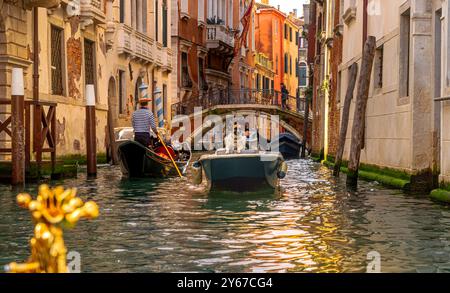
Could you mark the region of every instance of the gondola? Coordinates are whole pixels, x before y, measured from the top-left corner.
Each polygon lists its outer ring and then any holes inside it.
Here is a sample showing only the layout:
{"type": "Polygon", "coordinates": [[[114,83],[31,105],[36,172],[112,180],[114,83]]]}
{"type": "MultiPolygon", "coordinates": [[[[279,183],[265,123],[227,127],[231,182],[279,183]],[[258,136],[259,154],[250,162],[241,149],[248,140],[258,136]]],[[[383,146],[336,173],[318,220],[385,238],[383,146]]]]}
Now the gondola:
{"type": "Polygon", "coordinates": [[[278,137],[278,138],[273,141],[271,145],[271,149],[274,150],[278,149],[278,150],[282,155],[285,160],[295,159],[299,159],[300,153],[302,147],[302,143],[293,135],[289,133],[281,133],[278,137]]]}
{"type": "MultiPolygon", "coordinates": [[[[165,178],[179,176],[165,149],[162,145],[155,143],[153,150],[133,140],[130,132],[132,129],[126,128],[120,130],[119,136],[116,140],[121,169],[124,176],[131,178],[165,178]]],[[[167,146],[179,169],[183,173],[185,173],[191,157],[191,153],[186,145],[175,144],[175,146],[168,145],[167,146]]]]}

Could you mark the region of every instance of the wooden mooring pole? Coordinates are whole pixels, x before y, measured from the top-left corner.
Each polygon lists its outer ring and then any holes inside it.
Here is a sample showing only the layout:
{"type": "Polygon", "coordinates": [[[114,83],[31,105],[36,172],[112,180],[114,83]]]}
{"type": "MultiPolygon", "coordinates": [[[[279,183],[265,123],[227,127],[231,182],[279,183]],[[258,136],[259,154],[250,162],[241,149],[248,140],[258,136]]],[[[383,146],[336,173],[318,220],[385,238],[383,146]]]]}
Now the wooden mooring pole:
{"type": "Polygon", "coordinates": [[[351,103],[353,99],[355,86],[356,86],[356,82],[358,70],[358,63],[353,63],[350,68],[349,81],[344,103],[343,111],[342,115],[338,151],[336,155],[335,161],[334,172],[334,176],[339,176],[342,163],[343,154],[344,152],[349,118],[351,103]]]}
{"type": "Polygon", "coordinates": [[[87,175],[90,177],[95,177],[97,174],[97,164],[96,135],[96,127],[95,90],[94,85],[86,85],[86,140],[87,162],[87,175]]]}
{"type": "Polygon", "coordinates": [[[313,100],[307,95],[306,94],[305,101],[305,108],[304,123],[302,148],[301,153],[301,157],[302,159],[306,158],[306,151],[307,145],[308,139],[307,141],[308,135],[309,120],[310,104],[310,100],[313,100]]]}
{"type": "Polygon", "coordinates": [[[369,36],[365,44],[362,59],[361,69],[358,86],[357,95],[356,107],[355,107],[350,154],[350,159],[348,169],[349,169],[349,173],[347,177],[347,184],[351,186],[356,186],[357,184],[358,175],[362,145],[363,141],[366,111],[370,85],[370,82],[373,64],[376,46],[376,38],[372,36],[369,36]]]}
{"type": "Polygon", "coordinates": [[[25,149],[24,106],[24,91],[23,70],[19,68],[12,68],[12,81],[11,86],[12,90],[11,105],[11,120],[12,156],[12,179],[11,181],[12,185],[25,184],[25,149]]]}

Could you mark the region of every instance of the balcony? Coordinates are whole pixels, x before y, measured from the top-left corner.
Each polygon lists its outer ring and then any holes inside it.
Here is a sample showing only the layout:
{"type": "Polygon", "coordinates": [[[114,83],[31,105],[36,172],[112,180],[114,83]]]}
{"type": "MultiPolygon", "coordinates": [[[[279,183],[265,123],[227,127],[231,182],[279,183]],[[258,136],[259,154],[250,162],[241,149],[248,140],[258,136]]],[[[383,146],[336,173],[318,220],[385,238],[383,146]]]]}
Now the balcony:
{"type": "Polygon", "coordinates": [[[96,24],[106,24],[106,15],[104,11],[103,2],[103,1],[107,1],[105,0],[80,0],[80,15],[81,19],[85,26],[93,23],[96,24]]]}
{"type": "Polygon", "coordinates": [[[234,42],[235,42],[233,34],[223,25],[207,25],[207,47],[209,50],[213,50],[220,54],[226,55],[230,55],[234,53],[234,42]]]}
{"type": "Polygon", "coordinates": [[[27,9],[31,9],[35,7],[51,8],[55,8],[59,6],[62,1],[63,0],[24,0],[24,7],[27,9]]]}
{"type": "Polygon", "coordinates": [[[118,54],[125,54],[129,55],[132,59],[137,59],[144,63],[149,63],[154,61],[153,52],[154,42],[151,38],[144,34],[136,31],[129,26],[124,24],[119,24],[117,29],[118,39],[117,44],[117,48],[118,54]]]}
{"type": "Polygon", "coordinates": [[[264,55],[265,54],[259,53],[255,56],[255,62],[256,64],[268,69],[271,70],[273,69],[273,62],[269,60],[269,58],[264,55]]]}
{"type": "Polygon", "coordinates": [[[171,72],[173,68],[172,63],[173,54],[171,49],[164,47],[162,50],[162,70],[164,71],[171,72]]]}

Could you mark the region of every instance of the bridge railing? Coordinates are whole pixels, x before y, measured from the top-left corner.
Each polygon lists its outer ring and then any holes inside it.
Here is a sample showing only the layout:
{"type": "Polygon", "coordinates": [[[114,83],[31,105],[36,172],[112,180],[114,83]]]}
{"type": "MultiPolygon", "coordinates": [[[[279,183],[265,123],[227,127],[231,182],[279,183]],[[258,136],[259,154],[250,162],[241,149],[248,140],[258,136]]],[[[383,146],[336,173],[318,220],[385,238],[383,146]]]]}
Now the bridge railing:
{"type": "Polygon", "coordinates": [[[201,92],[197,99],[191,99],[191,102],[182,102],[172,105],[172,111],[176,114],[192,114],[193,110],[193,107],[203,107],[204,109],[220,105],[243,105],[254,104],[276,106],[281,108],[284,110],[299,113],[304,113],[305,109],[305,97],[295,97],[288,94],[285,94],[279,91],[271,90],[245,89],[216,89],[201,92]],[[196,101],[193,104],[192,101],[196,101]]]}

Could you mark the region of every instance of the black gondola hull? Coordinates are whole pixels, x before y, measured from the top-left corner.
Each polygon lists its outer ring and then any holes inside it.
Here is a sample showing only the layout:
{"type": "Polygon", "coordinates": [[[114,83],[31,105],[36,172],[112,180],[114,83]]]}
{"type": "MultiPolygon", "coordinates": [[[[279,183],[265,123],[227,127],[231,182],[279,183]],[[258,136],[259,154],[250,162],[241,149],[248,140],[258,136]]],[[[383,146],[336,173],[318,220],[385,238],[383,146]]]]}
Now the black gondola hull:
{"type": "MultiPolygon", "coordinates": [[[[178,176],[178,174],[171,161],[165,158],[160,157],[149,149],[134,141],[127,141],[119,144],[118,151],[122,173],[126,176],[132,178],[164,178],[178,176]]],[[[177,165],[181,171],[185,170],[188,162],[177,162],[177,165]]]]}

